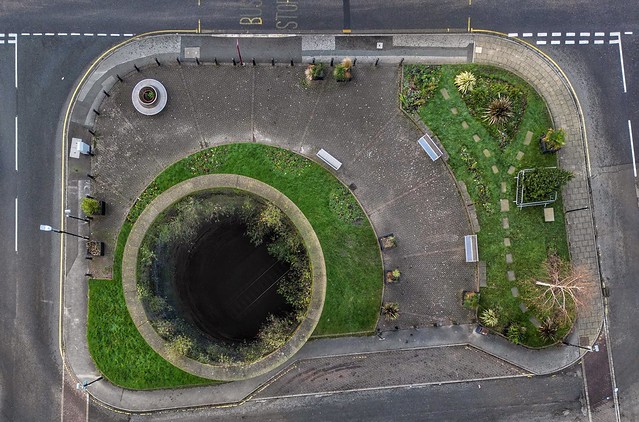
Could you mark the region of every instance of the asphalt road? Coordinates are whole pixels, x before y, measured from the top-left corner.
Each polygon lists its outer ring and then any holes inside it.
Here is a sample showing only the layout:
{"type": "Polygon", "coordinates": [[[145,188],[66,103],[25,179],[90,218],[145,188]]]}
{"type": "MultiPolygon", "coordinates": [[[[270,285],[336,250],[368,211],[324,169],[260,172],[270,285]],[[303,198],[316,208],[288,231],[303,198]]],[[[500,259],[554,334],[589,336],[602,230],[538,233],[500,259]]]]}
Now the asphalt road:
{"type": "MultiPolygon", "coordinates": [[[[624,420],[639,420],[639,377],[635,351],[639,349],[639,337],[632,335],[639,307],[635,284],[639,265],[635,258],[639,239],[636,186],[628,121],[639,129],[639,45],[638,4],[617,0],[603,4],[592,1],[555,2],[548,0],[516,4],[503,1],[405,1],[399,5],[380,0],[282,2],[254,0],[173,2],[144,0],[135,2],[5,1],[0,6],[0,29],[6,33],[18,33],[18,90],[13,86],[15,57],[12,43],[0,45],[0,199],[0,264],[3,268],[0,322],[4,339],[0,344],[0,417],[4,420],[57,420],[61,415],[62,372],[58,349],[58,238],[38,231],[37,224],[59,222],[60,163],[58,125],[64,103],[77,77],[90,60],[122,37],[110,35],[135,34],[158,29],[195,29],[200,23],[202,30],[276,32],[326,30],[379,31],[429,29],[466,30],[469,18],[473,28],[536,34],[529,40],[552,55],[568,71],[584,104],[589,126],[595,208],[602,273],[611,290],[610,307],[610,339],[624,420]],[[621,31],[627,92],[623,92],[621,57],[617,45],[609,45],[610,32],[621,31]],[[588,45],[565,45],[567,32],[589,32],[588,45]],[[16,112],[18,116],[18,172],[14,167],[16,112]],[[18,198],[18,253],[14,252],[16,219],[14,198],[18,198]],[[606,32],[605,45],[594,45],[594,31],[606,32]],[[551,32],[561,33],[561,46],[551,45],[551,32]]],[[[445,418],[443,406],[451,408],[451,420],[459,409],[474,409],[478,415],[518,415],[529,421],[559,414],[561,406],[576,410],[581,382],[576,378],[541,378],[547,391],[558,391],[550,406],[530,392],[529,379],[482,384],[492,395],[477,395],[476,385],[462,384],[440,390],[451,394],[445,398],[434,388],[356,393],[330,398],[309,398],[250,404],[228,414],[257,412],[274,419],[295,419],[322,411],[328,421],[341,415],[347,408],[354,415],[416,417],[418,411],[445,418]],[[472,397],[503,405],[484,407],[472,397]],[[507,406],[508,398],[520,404],[507,406]],[[433,402],[443,409],[427,406],[433,402]]],[[[92,405],[89,415],[94,419],[118,417],[92,405]]],[[[83,411],[77,403],[70,407],[83,411]]]]}

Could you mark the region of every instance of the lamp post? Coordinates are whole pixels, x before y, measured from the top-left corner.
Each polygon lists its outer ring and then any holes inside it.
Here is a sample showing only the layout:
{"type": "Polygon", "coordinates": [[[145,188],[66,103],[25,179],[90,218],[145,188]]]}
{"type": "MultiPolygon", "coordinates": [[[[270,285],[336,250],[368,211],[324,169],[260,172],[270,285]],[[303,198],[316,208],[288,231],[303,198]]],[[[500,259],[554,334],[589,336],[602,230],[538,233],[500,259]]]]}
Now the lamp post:
{"type": "Polygon", "coordinates": [[[562,344],[569,346],[575,347],[586,350],[591,351],[592,351],[592,348],[590,346],[586,346],[588,347],[572,344],[565,341],[562,341],[562,344]]]}
{"type": "Polygon", "coordinates": [[[84,236],[69,232],[62,230],[56,229],[48,225],[40,225],[40,229],[41,231],[50,232],[54,232],[62,234],[66,234],[70,235],[87,240],[89,240],[89,236],[84,236]]]}
{"type": "Polygon", "coordinates": [[[77,383],[76,385],[76,389],[86,391],[87,387],[94,383],[103,379],[103,376],[99,376],[99,377],[89,382],[85,380],[80,383],[77,383]]]}
{"type": "Polygon", "coordinates": [[[68,218],[70,218],[89,223],[91,219],[92,218],[87,216],[86,218],[83,218],[71,215],[71,210],[69,209],[65,209],[65,216],[68,218]]]}

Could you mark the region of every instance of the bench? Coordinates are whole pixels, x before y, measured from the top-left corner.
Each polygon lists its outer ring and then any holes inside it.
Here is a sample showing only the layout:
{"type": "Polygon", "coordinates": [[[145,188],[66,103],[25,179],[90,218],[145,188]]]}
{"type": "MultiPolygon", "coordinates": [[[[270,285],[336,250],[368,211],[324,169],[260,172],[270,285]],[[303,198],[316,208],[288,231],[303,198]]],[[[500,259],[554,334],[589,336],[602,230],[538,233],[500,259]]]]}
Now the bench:
{"type": "Polygon", "coordinates": [[[339,170],[339,169],[342,165],[342,163],[326,151],[324,149],[320,149],[318,153],[316,155],[323,161],[335,170],[339,170]]]}
{"type": "Polygon", "coordinates": [[[478,257],[477,235],[465,235],[465,248],[466,262],[478,262],[479,258],[478,257]]]}
{"type": "Polygon", "coordinates": [[[432,161],[436,161],[438,159],[442,156],[442,152],[437,145],[428,134],[424,134],[418,141],[419,144],[422,148],[428,154],[432,161]]]}

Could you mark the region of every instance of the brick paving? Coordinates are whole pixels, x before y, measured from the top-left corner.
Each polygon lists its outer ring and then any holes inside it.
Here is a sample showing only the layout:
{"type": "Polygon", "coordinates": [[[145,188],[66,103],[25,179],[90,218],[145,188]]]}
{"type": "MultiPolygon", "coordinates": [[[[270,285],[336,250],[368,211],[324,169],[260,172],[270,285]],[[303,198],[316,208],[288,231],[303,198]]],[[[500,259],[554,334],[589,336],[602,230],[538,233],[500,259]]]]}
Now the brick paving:
{"type": "Polygon", "coordinates": [[[526,372],[508,363],[499,360],[473,347],[467,346],[451,346],[443,348],[439,347],[381,352],[303,360],[297,362],[282,371],[275,379],[253,397],[258,398],[275,397],[299,394],[309,394],[336,391],[415,384],[456,382],[467,380],[500,377],[525,376],[526,372]]]}

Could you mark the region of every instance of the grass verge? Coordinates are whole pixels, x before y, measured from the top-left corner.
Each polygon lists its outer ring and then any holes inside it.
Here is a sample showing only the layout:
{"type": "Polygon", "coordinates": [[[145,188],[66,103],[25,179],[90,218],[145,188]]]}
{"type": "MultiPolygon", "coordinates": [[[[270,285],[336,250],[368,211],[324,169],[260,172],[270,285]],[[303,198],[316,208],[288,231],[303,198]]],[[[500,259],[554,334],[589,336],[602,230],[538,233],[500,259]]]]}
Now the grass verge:
{"type": "Polygon", "coordinates": [[[323,312],[313,335],[321,336],[374,331],[379,311],[383,284],[378,245],[374,232],[361,210],[353,209],[355,201],[343,198],[349,192],[334,176],[317,164],[289,151],[260,144],[231,144],[203,150],[175,163],[163,171],[145,190],[132,208],[119,234],[115,251],[113,280],[91,280],[89,287],[89,311],[88,334],[89,349],[98,367],[111,382],[124,387],[139,389],[164,388],[212,382],[188,374],[176,368],[154,352],[146,343],[133,324],[124,301],[121,282],[121,264],[124,247],[132,225],[145,207],[158,195],[175,184],[199,175],[232,173],[254,178],[277,188],[297,205],[312,225],[322,246],[327,270],[327,289],[323,312]]]}
{"type": "MultiPolygon", "coordinates": [[[[430,90],[435,94],[418,110],[422,119],[438,137],[450,156],[449,164],[458,180],[464,181],[475,204],[481,229],[478,234],[479,258],[487,264],[487,287],[481,289],[480,310],[491,309],[496,311],[500,322],[494,329],[504,333],[511,324],[524,327],[521,343],[533,347],[545,346],[553,340],[544,339],[529,318],[534,315],[540,322],[550,315],[548,311],[536,305],[540,290],[533,284],[532,279],[546,276],[541,265],[553,249],[566,262],[569,258],[561,197],[552,205],[555,210],[555,223],[544,223],[542,207],[517,209],[513,202],[515,198],[516,172],[510,176],[507,172],[511,165],[518,171],[525,168],[557,166],[555,154],[541,154],[538,139],[552,124],[544,101],[526,82],[511,73],[491,67],[472,65],[439,66],[437,75],[438,87],[430,90]],[[504,81],[520,90],[526,97],[526,106],[517,131],[506,147],[500,148],[500,141],[487,130],[486,123],[474,117],[454,84],[455,75],[467,70],[480,77],[504,81]],[[500,212],[500,199],[508,199],[510,212],[500,212]],[[528,131],[533,132],[532,141],[528,146],[523,144],[528,131]],[[522,296],[516,298],[512,296],[511,287],[517,287],[522,296]],[[516,281],[509,281],[506,274],[511,270],[515,272],[516,281]],[[445,88],[451,97],[446,101],[439,91],[445,88]],[[502,219],[508,217],[510,227],[504,230],[502,219]],[[507,264],[505,256],[510,253],[513,258],[513,264],[507,264]],[[520,305],[523,301],[529,309],[522,313],[520,305]],[[512,246],[505,246],[504,238],[509,238],[512,246]],[[472,135],[479,135],[480,141],[476,142],[472,135]],[[524,153],[523,158],[517,159],[518,152],[524,153]],[[498,169],[497,175],[493,171],[493,165],[498,169]],[[463,127],[462,122],[467,122],[468,128],[463,127]],[[451,112],[454,107],[458,114],[451,112]],[[501,191],[505,182],[505,192],[501,191]]],[[[556,338],[561,338],[571,327],[567,322],[559,330],[556,338]]]]}

